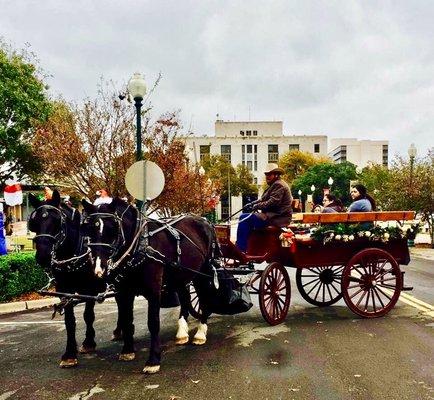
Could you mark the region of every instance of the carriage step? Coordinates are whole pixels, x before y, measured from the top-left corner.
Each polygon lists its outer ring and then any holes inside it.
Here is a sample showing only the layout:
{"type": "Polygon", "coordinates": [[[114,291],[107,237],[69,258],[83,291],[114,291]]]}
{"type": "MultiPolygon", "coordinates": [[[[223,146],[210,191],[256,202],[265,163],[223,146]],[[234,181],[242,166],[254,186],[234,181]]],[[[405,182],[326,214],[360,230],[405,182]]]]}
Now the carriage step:
{"type": "Polygon", "coordinates": [[[412,291],[413,289],[413,287],[407,287],[403,286],[401,289],[401,291],[412,291]]]}

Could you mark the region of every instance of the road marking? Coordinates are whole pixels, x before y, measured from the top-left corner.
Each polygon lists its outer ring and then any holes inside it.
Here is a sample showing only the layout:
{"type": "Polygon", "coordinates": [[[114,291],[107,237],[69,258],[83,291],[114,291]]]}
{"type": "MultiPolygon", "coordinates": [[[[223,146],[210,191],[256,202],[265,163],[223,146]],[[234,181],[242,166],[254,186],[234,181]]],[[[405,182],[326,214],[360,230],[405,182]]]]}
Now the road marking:
{"type": "Polygon", "coordinates": [[[431,305],[418,299],[413,296],[406,293],[401,293],[400,296],[401,296],[415,302],[416,303],[420,304],[420,305],[429,309],[433,311],[434,311],[434,306],[431,305]]]}
{"type": "Polygon", "coordinates": [[[63,321],[26,321],[28,322],[22,321],[16,321],[14,322],[0,322],[0,325],[19,325],[38,324],[62,324],[65,322],[63,321]]]}
{"type": "MultiPolygon", "coordinates": [[[[422,312],[429,315],[429,316],[433,316],[434,312],[434,307],[429,304],[422,301],[406,293],[401,292],[400,295],[399,300],[404,303],[408,304],[422,312]]],[[[392,296],[394,292],[390,289],[382,288],[383,291],[389,295],[392,296]]]]}

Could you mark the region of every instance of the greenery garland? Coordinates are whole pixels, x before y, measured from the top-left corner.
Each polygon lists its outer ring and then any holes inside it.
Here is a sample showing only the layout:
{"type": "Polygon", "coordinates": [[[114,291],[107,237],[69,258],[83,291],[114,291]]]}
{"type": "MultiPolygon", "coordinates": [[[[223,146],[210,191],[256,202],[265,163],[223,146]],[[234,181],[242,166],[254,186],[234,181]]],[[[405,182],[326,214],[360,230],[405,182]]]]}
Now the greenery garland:
{"type": "Polygon", "coordinates": [[[323,225],[311,231],[311,237],[318,241],[322,241],[324,244],[338,241],[347,242],[358,239],[387,242],[391,240],[396,240],[406,238],[406,233],[399,227],[390,227],[372,226],[368,228],[363,224],[351,224],[337,223],[339,224],[327,225],[323,225]]]}

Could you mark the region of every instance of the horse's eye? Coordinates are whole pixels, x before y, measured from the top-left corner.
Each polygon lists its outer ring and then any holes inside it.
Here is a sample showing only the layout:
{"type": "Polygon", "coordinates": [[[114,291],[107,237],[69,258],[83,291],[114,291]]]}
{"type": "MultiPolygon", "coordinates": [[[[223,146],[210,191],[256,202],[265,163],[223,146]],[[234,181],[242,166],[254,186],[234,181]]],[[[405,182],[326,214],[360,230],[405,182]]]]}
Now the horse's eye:
{"type": "Polygon", "coordinates": [[[97,221],[96,223],[95,221],[95,226],[98,227],[99,227],[100,223],[97,221]]]}
{"type": "Polygon", "coordinates": [[[42,215],[43,218],[47,218],[48,217],[48,213],[44,212],[42,215]]]}

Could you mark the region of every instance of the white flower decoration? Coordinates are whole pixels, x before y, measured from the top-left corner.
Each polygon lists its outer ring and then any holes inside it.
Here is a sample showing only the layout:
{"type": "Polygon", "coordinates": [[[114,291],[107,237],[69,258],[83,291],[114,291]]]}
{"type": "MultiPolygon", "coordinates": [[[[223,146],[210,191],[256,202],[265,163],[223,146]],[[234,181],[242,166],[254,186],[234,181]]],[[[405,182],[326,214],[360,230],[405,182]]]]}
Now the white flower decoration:
{"type": "Polygon", "coordinates": [[[337,240],[341,240],[341,235],[336,235],[335,238],[337,240]]]}
{"type": "Polygon", "coordinates": [[[354,235],[351,235],[347,238],[351,241],[355,239],[354,235]]]}
{"type": "Polygon", "coordinates": [[[365,234],[366,237],[370,237],[371,236],[371,232],[370,231],[366,231],[365,234]]]}
{"type": "Polygon", "coordinates": [[[386,232],[385,234],[384,232],[384,237],[385,239],[389,239],[390,235],[390,234],[386,232]]]}

